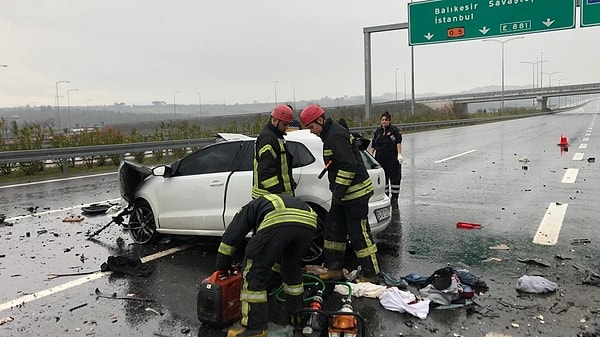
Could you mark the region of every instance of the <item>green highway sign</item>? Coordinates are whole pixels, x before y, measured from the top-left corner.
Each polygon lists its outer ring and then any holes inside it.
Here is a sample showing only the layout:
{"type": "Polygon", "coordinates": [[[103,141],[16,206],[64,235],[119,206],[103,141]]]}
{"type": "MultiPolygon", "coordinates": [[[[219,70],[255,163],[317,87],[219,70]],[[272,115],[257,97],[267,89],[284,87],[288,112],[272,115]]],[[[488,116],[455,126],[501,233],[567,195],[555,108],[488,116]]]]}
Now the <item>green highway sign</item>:
{"type": "Polygon", "coordinates": [[[583,27],[591,26],[600,25],[600,0],[581,0],[580,15],[580,26],[583,27]]]}
{"type": "MultiPolygon", "coordinates": [[[[575,28],[575,16],[576,0],[431,0],[408,4],[409,14],[409,45],[418,45],[457,41],[540,32],[575,28]]],[[[600,0],[580,0],[584,2],[599,2],[600,0]]],[[[599,5],[590,7],[600,7],[599,5]]]]}

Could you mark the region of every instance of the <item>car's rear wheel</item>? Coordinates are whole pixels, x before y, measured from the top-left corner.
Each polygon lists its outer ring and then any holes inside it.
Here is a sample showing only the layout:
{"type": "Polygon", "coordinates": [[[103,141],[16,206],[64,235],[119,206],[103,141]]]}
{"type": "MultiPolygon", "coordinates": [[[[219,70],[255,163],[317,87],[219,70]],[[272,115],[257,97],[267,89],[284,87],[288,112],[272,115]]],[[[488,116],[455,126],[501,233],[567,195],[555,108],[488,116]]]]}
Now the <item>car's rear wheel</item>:
{"type": "Polygon", "coordinates": [[[316,213],[318,214],[317,221],[317,228],[315,234],[311,243],[304,255],[303,260],[304,265],[317,265],[321,264],[323,259],[324,241],[324,236],[325,220],[327,213],[326,211],[321,211],[316,213]]]}
{"type": "Polygon", "coordinates": [[[156,229],[156,225],[154,216],[151,206],[144,200],[138,200],[135,204],[132,212],[129,217],[129,221],[128,228],[130,236],[135,243],[144,244],[155,242],[159,235],[156,229]]]}

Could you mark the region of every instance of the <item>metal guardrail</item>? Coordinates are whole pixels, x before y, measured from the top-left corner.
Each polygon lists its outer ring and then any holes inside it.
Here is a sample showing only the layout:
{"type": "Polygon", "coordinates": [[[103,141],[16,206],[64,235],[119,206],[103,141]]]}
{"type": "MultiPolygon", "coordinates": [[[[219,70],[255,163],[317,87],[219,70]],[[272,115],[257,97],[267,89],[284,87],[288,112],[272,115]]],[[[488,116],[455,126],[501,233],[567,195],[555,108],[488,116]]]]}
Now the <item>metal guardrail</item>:
{"type": "MultiPolygon", "coordinates": [[[[41,149],[14,151],[0,151],[0,164],[41,161],[48,160],[64,160],[69,158],[84,157],[119,154],[124,155],[130,153],[161,150],[169,149],[201,147],[215,142],[215,138],[201,138],[199,139],[193,139],[136,143],[114,144],[106,145],[60,148],[41,149]]],[[[504,120],[537,116],[547,114],[547,113],[506,116],[440,121],[410,123],[400,124],[403,131],[437,127],[446,127],[500,121],[504,120]]],[[[380,126],[372,126],[368,127],[363,127],[351,128],[351,131],[360,133],[365,132],[369,133],[380,126]]]]}
{"type": "Polygon", "coordinates": [[[201,147],[215,142],[214,138],[201,138],[199,139],[193,139],[166,141],[160,141],[137,143],[131,143],[76,147],[60,148],[40,149],[16,151],[8,151],[0,152],[0,164],[11,163],[64,159],[76,157],[83,157],[118,154],[123,155],[129,153],[150,151],[179,148],[201,147]]]}

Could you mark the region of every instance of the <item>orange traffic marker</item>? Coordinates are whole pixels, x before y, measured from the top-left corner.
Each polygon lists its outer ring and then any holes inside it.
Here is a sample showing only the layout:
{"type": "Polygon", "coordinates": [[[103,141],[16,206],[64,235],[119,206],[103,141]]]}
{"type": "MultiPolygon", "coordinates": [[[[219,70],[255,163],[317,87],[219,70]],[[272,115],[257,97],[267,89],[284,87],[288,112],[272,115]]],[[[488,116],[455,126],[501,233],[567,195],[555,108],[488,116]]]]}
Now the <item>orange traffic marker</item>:
{"type": "Polygon", "coordinates": [[[558,143],[557,145],[562,146],[569,146],[568,140],[567,137],[561,134],[560,141],[559,145],[558,143]]]}

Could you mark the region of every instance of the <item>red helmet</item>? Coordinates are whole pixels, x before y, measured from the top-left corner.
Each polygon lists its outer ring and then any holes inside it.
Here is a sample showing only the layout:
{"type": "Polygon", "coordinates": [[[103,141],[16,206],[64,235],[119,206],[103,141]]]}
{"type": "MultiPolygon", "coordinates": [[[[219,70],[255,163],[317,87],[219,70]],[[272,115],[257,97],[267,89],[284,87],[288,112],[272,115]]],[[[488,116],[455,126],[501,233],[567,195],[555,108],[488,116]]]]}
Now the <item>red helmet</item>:
{"type": "Polygon", "coordinates": [[[284,122],[291,123],[293,120],[293,112],[291,108],[289,106],[281,104],[282,105],[277,105],[272,111],[271,116],[272,116],[284,122]]]}
{"type": "Polygon", "coordinates": [[[324,110],[318,105],[314,104],[306,107],[302,110],[301,115],[301,122],[305,125],[307,125],[313,122],[318,118],[324,115],[324,110]]]}

